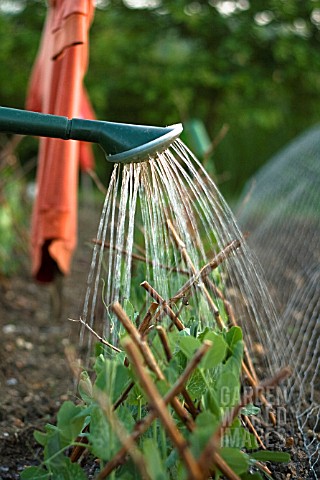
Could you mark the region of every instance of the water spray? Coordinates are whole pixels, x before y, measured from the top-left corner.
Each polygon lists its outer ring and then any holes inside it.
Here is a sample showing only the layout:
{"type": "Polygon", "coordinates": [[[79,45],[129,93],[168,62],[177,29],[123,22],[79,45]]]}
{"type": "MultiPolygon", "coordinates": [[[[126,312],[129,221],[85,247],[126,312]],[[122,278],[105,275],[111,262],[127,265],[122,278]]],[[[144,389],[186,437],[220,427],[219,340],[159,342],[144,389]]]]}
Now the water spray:
{"type": "Polygon", "coordinates": [[[165,150],[181,133],[183,128],[181,123],[165,127],[146,126],[75,118],[70,119],[66,117],[4,107],[0,107],[0,132],[56,138],[67,140],[79,140],[99,144],[105,153],[107,161],[114,163],[137,163],[146,160],[157,153],[165,150]]]}

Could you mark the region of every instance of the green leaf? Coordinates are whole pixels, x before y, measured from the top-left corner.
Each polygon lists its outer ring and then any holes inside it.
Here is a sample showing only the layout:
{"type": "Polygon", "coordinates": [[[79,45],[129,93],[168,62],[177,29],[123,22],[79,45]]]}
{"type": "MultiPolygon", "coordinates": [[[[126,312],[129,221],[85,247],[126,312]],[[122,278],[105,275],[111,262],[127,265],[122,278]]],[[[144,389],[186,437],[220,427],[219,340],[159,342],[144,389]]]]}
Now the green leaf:
{"type": "Polygon", "coordinates": [[[70,459],[71,458],[66,458],[66,465],[64,471],[64,477],[63,475],[64,480],[87,480],[87,477],[83,471],[80,465],[76,463],[72,463],[70,459]]]}
{"type": "Polygon", "coordinates": [[[180,349],[187,358],[187,359],[191,359],[193,356],[195,352],[201,345],[201,344],[200,340],[192,336],[182,336],[179,341],[179,345],[180,349]]]}
{"type": "Polygon", "coordinates": [[[168,366],[164,369],[164,373],[165,377],[170,385],[173,385],[178,378],[181,373],[180,370],[179,356],[174,356],[170,361],[168,366]]]}
{"type": "Polygon", "coordinates": [[[112,401],[113,402],[117,400],[123,392],[124,389],[127,385],[130,380],[131,382],[130,371],[130,370],[122,364],[117,364],[115,372],[115,381],[113,387],[113,395],[111,399],[112,401]]]}
{"type": "Polygon", "coordinates": [[[45,446],[47,441],[47,433],[46,433],[39,431],[34,431],[34,433],[33,434],[35,439],[40,445],[45,446]]]}
{"type": "Polygon", "coordinates": [[[56,435],[58,433],[58,429],[56,425],[46,424],[45,427],[45,432],[35,431],[34,433],[34,437],[39,444],[45,447],[48,443],[48,439],[52,436],[56,435]]]}
{"type": "Polygon", "coordinates": [[[238,474],[245,473],[248,469],[250,464],[248,455],[247,455],[240,450],[235,448],[224,447],[220,449],[220,454],[225,461],[234,472],[238,474]]]}
{"type": "Polygon", "coordinates": [[[204,411],[200,413],[199,413],[196,419],[196,426],[200,429],[209,426],[213,434],[213,432],[219,424],[219,420],[214,414],[209,411],[204,411]]]}
{"type": "Polygon", "coordinates": [[[257,442],[255,437],[246,430],[242,425],[238,417],[232,423],[231,427],[226,428],[224,433],[223,440],[223,446],[228,447],[236,448],[240,449],[245,448],[250,450],[254,450],[258,448],[257,442]]]}
{"type": "Polygon", "coordinates": [[[218,334],[214,332],[209,332],[204,336],[204,340],[210,340],[213,344],[212,346],[206,354],[201,362],[200,366],[205,369],[209,369],[215,367],[224,360],[226,353],[227,349],[227,345],[222,335],[223,334],[218,334]]]}
{"type": "Polygon", "coordinates": [[[225,366],[228,371],[232,371],[237,377],[239,377],[241,372],[243,355],[243,343],[241,342],[237,342],[233,347],[232,355],[228,358],[225,364],[225,366]]]}
{"type": "Polygon", "coordinates": [[[182,351],[178,350],[180,351],[176,351],[172,360],[171,360],[169,366],[173,361],[174,360],[175,362],[173,369],[174,367],[179,377],[186,367],[188,360],[182,351]]]}
{"type": "Polygon", "coordinates": [[[125,406],[121,406],[121,407],[117,409],[117,415],[119,420],[122,424],[125,429],[129,432],[130,434],[133,429],[136,423],[134,418],[130,410],[125,406]]]}
{"type": "Polygon", "coordinates": [[[148,472],[152,480],[166,480],[167,476],[165,472],[165,468],[160,456],[158,444],[154,440],[153,438],[149,438],[144,441],[143,446],[143,452],[144,456],[147,466],[148,472]]]}
{"type": "Polygon", "coordinates": [[[63,464],[58,467],[53,467],[52,470],[52,480],[87,480],[87,477],[79,464],[71,462],[70,458],[64,456],[64,460],[63,464]]]}
{"type": "Polygon", "coordinates": [[[98,406],[92,410],[91,418],[89,440],[92,447],[92,453],[100,459],[106,461],[112,456],[112,451],[115,447],[115,434],[112,433],[110,426],[105,416],[98,406]]]}
{"type": "Polygon", "coordinates": [[[179,458],[179,454],[178,454],[177,450],[173,449],[169,455],[166,460],[165,465],[167,469],[172,469],[176,464],[179,458]]]}
{"type": "Polygon", "coordinates": [[[237,417],[232,424],[230,428],[229,426],[225,431],[223,438],[223,446],[227,447],[236,448],[240,449],[244,447],[246,438],[246,431],[241,424],[240,420],[237,417]]]}
{"type": "Polygon", "coordinates": [[[230,407],[234,407],[238,403],[240,396],[240,382],[239,377],[234,374],[233,371],[229,371],[229,369],[225,368],[222,372],[218,377],[214,386],[219,405],[223,408],[230,407]]]}
{"type": "Polygon", "coordinates": [[[192,453],[198,458],[205,447],[208,441],[211,436],[215,431],[219,425],[219,421],[216,416],[209,411],[204,411],[199,414],[196,419],[196,425],[197,427],[191,436],[190,440],[192,453]]]}
{"type": "Polygon", "coordinates": [[[200,370],[195,370],[193,374],[191,376],[187,383],[187,389],[193,401],[200,400],[202,396],[206,390],[206,383],[200,370]]]}
{"type": "Polygon", "coordinates": [[[115,478],[119,479],[120,480],[138,480],[142,477],[139,475],[139,471],[137,467],[130,457],[129,457],[126,462],[126,463],[117,468],[115,472],[115,478]]]}
{"type": "Polygon", "coordinates": [[[221,419],[221,411],[217,396],[216,397],[216,392],[212,389],[206,391],[203,397],[203,401],[206,409],[213,413],[217,418],[221,419]]]}
{"type": "Polygon", "coordinates": [[[163,380],[157,381],[157,388],[161,396],[164,397],[170,389],[170,387],[174,382],[175,381],[171,382],[166,374],[168,371],[169,370],[165,370],[165,376],[166,380],[163,380]]]}
{"type": "Polygon", "coordinates": [[[103,365],[100,362],[100,368],[95,382],[94,387],[99,389],[99,390],[108,392],[108,397],[109,395],[111,401],[114,402],[119,398],[125,388],[128,381],[130,381],[130,370],[120,363],[115,359],[104,359],[103,365]]]}
{"type": "Polygon", "coordinates": [[[64,451],[61,445],[61,438],[60,431],[56,428],[54,429],[50,429],[47,436],[47,439],[44,451],[45,462],[48,469],[54,469],[58,470],[63,468],[65,464],[66,458],[63,452],[64,451]]]}
{"type": "Polygon", "coordinates": [[[62,404],[59,410],[57,416],[57,426],[60,431],[61,435],[61,440],[62,446],[66,446],[72,443],[81,432],[84,423],[84,419],[82,415],[82,405],[75,405],[72,401],[67,401],[62,404]]]}
{"type": "Polygon", "coordinates": [[[241,409],[241,414],[244,415],[248,416],[251,415],[258,415],[260,412],[260,408],[252,404],[247,404],[246,406],[241,409]]]}
{"type": "Polygon", "coordinates": [[[51,476],[49,472],[45,470],[44,470],[40,467],[36,467],[32,466],[25,469],[21,474],[21,479],[26,480],[48,480],[51,476]]]}
{"type": "Polygon", "coordinates": [[[290,461],[290,457],[289,453],[285,452],[281,452],[265,450],[260,450],[262,451],[255,452],[250,454],[250,458],[251,458],[258,461],[268,461],[278,463],[286,463],[290,461]]]}
{"type": "MultiPolygon", "coordinates": [[[[102,460],[107,461],[112,457],[120,446],[120,442],[118,438],[117,431],[113,430],[108,420],[102,410],[97,406],[92,410],[90,428],[90,432],[88,436],[92,449],[92,453],[102,460]]],[[[127,407],[120,407],[117,411],[117,417],[122,424],[129,432],[133,429],[135,422],[131,413],[127,407]]]]}
{"type": "MultiPolygon", "coordinates": [[[[117,469],[120,470],[118,475],[118,471],[117,470],[116,477],[116,478],[120,478],[122,480],[135,480],[137,479],[137,475],[136,477],[132,472],[125,471],[127,472],[122,473],[121,469],[117,469]]],[[[130,462],[130,460],[129,458],[126,465],[130,462]]]]}
{"type": "Polygon", "coordinates": [[[226,336],[226,340],[232,352],[234,347],[239,341],[242,341],[243,337],[242,331],[240,327],[236,326],[233,326],[227,331],[226,336]]]}
{"type": "Polygon", "coordinates": [[[244,447],[248,450],[256,450],[258,447],[258,443],[256,437],[251,433],[250,433],[245,429],[244,428],[245,434],[245,440],[244,447]]]}
{"type": "Polygon", "coordinates": [[[145,398],[143,393],[139,385],[135,385],[131,390],[127,399],[128,406],[129,405],[133,406],[137,406],[141,405],[141,399],[144,399],[144,403],[148,402],[147,401],[145,398]]]}

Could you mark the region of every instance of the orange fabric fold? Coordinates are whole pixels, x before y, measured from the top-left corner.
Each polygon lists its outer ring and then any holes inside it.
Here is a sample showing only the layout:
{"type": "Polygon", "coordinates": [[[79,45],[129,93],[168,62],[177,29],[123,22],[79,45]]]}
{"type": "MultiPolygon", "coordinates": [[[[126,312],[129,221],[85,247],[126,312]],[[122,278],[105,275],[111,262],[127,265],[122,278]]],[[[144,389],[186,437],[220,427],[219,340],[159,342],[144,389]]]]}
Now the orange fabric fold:
{"type": "MultiPolygon", "coordinates": [[[[53,280],[56,267],[64,274],[69,274],[72,255],[76,246],[77,232],[77,199],[79,160],[86,170],[93,167],[93,158],[91,145],[83,142],[70,141],[48,138],[40,138],[37,174],[37,194],[33,209],[31,239],[32,257],[32,274],[38,281],[49,282],[53,280]]],[[[88,34],[94,11],[93,0],[52,0],[49,4],[47,15],[37,58],[32,72],[26,103],[26,109],[64,116],[94,118],[93,111],[83,85],[83,79],[88,65],[88,34]]]]}
{"type": "Polygon", "coordinates": [[[82,14],[75,13],[61,20],[61,28],[52,31],[53,49],[51,53],[53,59],[57,58],[58,56],[62,54],[65,49],[73,45],[79,44],[83,44],[86,42],[87,32],[87,17],[82,14]]]}

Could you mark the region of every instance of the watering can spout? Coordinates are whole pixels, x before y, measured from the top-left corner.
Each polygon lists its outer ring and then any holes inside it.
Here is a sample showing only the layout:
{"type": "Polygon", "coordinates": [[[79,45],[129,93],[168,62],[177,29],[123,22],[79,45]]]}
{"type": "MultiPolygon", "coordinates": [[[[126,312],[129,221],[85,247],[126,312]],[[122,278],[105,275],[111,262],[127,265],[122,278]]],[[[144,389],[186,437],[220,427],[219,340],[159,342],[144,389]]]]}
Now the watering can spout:
{"type": "Polygon", "coordinates": [[[165,149],[182,133],[182,125],[178,124],[167,127],[158,127],[89,120],[76,118],[70,119],[65,117],[3,107],[0,107],[0,132],[58,138],[66,140],[70,139],[98,143],[105,152],[107,160],[111,162],[123,163],[138,162],[148,159],[152,155],[165,149]]]}
{"type": "Polygon", "coordinates": [[[89,120],[75,119],[71,120],[70,138],[78,140],[83,140],[98,143],[102,148],[106,154],[108,161],[129,163],[130,162],[138,162],[147,159],[150,155],[154,154],[158,151],[162,151],[170,145],[174,139],[178,137],[182,131],[182,125],[180,124],[167,127],[159,127],[129,124],[89,120]]]}

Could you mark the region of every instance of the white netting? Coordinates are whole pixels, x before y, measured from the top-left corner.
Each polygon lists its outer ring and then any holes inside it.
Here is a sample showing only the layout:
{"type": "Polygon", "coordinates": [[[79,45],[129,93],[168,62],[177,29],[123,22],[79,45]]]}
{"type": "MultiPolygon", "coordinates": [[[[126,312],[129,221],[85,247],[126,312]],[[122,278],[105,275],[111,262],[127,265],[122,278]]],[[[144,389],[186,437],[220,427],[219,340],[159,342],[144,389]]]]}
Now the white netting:
{"type": "Polygon", "coordinates": [[[305,446],[315,478],[319,478],[320,460],[319,431],[320,433],[320,380],[319,376],[320,354],[320,126],[316,126],[299,137],[267,163],[249,183],[239,204],[238,219],[242,230],[249,232],[248,242],[258,257],[265,272],[266,279],[273,297],[278,306],[281,323],[280,331],[272,332],[277,340],[278,350],[283,359],[283,363],[288,363],[294,368],[294,373],[288,384],[288,401],[294,410],[298,426],[303,435],[305,446]]]}

